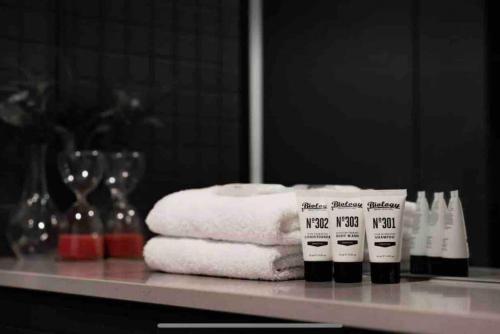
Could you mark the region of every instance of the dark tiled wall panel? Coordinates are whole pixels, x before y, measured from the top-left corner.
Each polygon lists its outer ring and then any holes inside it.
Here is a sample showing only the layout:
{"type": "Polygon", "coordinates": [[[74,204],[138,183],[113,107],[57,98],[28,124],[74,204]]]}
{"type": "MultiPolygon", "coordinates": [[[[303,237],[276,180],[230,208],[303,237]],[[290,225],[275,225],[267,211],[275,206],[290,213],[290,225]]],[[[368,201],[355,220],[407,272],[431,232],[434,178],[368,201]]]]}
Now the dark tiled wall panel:
{"type": "MultiPolygon", "coordinates": [[[[367,188],[408,188],[408,199],[415,200],[417,190],[426,190],[430,201],[433,192],[459,189],[468,228],[471,264],[481,266],[500,265],[497,236],[498,212],[494,215],[489,211],[498,207],[497,198],[491,191],[496,185],[497,168],[487,162],[498,155],[496,141],[498,128],[495,116],[497,108],[487,108],[485,76],[489,73],[485,55],[484,1],[469,0],[453,1],[396,0],[379,2],[369,1],[315,1],[308,5],[307,15],[303,15],[305,0],[265,1],[264,12],[264,55],[266,91],[265,102],[265,120],[264,135],[266,139],[264,172],[266,182],[352,184],[367,188]],[[289,31],[301,31],[297,36],[289,31]]],[[[492,46],[498,44],[498,36],[493,35],[490,42],[492,46]]],[[[486,22],[499,22],[493,17],[486,22]]]]}
{"type": "MultiPolygon", "coordinates": [[[[138,205],[145,213],[158,198],[168,192],[183,188],[238,181],[245,178],[245,164],[241,159],[246,149],[241,140],[246,121],[243,99],[241,50],[243,43],[241,4],[239,0],[75,0],[71,1],[41,0],[10,1],[0,0],[0,84],[16,77],[16,71],[11,70],[20,66],[45,73],[63,81],[65,66],[73,68],[73,75],[80,88],[75,93],[81,103],[105,105],[109,98],[105,93],[109,87],[124,86],[148,96],[163,96],[154,107],[165,125],[161,130],[141,133],[136,145],[147,154],[147,172],[142,183],[133,195],[138,205]]],[[[20,194],[23,177],[22,172],[24,164],[21,157],[24,150],[21,144],[12,140],[12,130],[0,124],[0,158],[3,163],[0,169],[0,203],[4,217],[8,205],[16,202],[20,194]]],[[[49,161],[49,185],[61,207],[66,207],[72,198],[60,183],[54,163],[49,161]]]]}

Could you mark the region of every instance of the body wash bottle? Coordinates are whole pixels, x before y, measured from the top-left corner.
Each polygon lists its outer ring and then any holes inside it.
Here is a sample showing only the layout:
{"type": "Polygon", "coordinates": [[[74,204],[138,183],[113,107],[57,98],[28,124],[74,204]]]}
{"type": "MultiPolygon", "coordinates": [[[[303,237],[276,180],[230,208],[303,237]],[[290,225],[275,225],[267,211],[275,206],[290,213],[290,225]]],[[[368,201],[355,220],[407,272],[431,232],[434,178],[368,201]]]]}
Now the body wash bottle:
{"type": "Polygon", "coordinates": [[[440,275],[441,264],[441,255],[443,235],[445,223],[447,216],[447,208],[443,192],[435,192],[429,219],[428,232],[426,247],[426,252],[429,263],[429,274],[434,275],[440,275]]]}
{"type": "Polygon", "coordinates": [[[426,247],[429,218],[429,205],[427,200],[425,191],[419,191],[417,196],[416,207],[416,215],[412,230],[412,236],[410,248],[410,272],[414,274],[428,274],[428,263],[426,253],[426,247]]]}
{"type": "Polygon", "coordinates": [[[332,255],[334,267],[334,276],[335,282],[344,283],[353,283],[362,281],[362,269],[364,253],[365,235],[365,228],[362,202],[360,197],[359,192],[345,192],[331,190],[333,191],[327,191],[331,225],[331,233],[332,255]]]}
{"type": "Polygon", "coordinates": [[[442,242],[442,275],[447,276],[468,276],[468,263],[469,253],[466,230],[462,205],[459,197],[458,190],[450,191],[450,199],[448,209],[448,218],[445,225],[442,242]]]}

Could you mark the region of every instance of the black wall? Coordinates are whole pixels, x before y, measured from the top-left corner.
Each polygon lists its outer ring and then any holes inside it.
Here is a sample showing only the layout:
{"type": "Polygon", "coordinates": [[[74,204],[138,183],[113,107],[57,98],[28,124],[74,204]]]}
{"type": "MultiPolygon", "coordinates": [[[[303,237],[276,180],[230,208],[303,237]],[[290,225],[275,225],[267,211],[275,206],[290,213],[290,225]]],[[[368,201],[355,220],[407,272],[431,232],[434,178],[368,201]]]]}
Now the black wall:
{"type": "MultiPolygon", "coordinates": [[[[237,0],[43,0],[0,0],[0,86],[20,77],[20,67],[49,76],[55,81],[74,86],[72,97],[81,105],[108,107],[110,88],[119,87],[141,94],[144,98],[161,96],[161,102],[155,105],[155,111],[166,126],[156,131],[146,130],[138,134],[135,146],[147,155],[147,170],[143,180],[132,196],[134,202],[145,215],[155,201],[167,193],[184,188],[248,180],[247,144],[246,61],[246,2],[237,0]]],[[[17,202],[20,196],[25,172],[25,146],[14,139],[16,131],[0,123],[0,217],[0,233],[2,237],[9,209],[17,202]]],[[[50,191],[62,210],[75,199],[60,180],[55,161],[58,148],[54,146],[49,151],[48,170],[50,191]]],[[[99,206],[105,205],[98,199],[107,198],[106,189],[100,189],[101,197],[93,201],[99,206]]],[[[0,237],[0,246],[6,245],[0,237]]]]}
{"type": "Polygon", "coordinates": [[[495,252],[490,251],[493,220],[490,216],[488,174],[488,113],[486,101],[486,39],[484,2],[475,0],[441,0],[437,1],[401,0],[376,1],[362,0],[318,1],[274,1],[264,1],[264,8],[265,154],[264,179],[268,182],[284,183],[353,184],[363,187],[386,188],[408,188],[411,201],[415,199],[417,190],[427,190],[430,201],[433,192],[460,189],[467,221],[472,263],[476,265],[494,264],[495,252]]]}

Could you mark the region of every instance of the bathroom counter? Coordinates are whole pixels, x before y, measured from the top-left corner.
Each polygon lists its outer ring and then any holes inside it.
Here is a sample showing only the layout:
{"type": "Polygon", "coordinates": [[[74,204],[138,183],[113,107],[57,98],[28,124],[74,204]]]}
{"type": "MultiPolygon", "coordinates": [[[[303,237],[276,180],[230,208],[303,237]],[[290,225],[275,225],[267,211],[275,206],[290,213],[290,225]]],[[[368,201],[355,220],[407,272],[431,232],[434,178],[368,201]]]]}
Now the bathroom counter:
{"type": "Polygon", "coordinates": [[[142,261],[124,260],[108,260],[100,262],[57,262],[46,260],[37,260],[18,262],[10,258],[0,258],[0,287],[34,290],[61,294],[103,298],[108,300],[155,304],[194,309],[216,311],[271,318],[342,324],[346,326],[395,331],[468,333],[497,331],[500,327],[500,284],[488,282],[500,277],[500,270],[475,268],[471,272],[476,282],[462,282],[447,280],[410,278],[402,280],[401,284],[389,285],[372,285],[367,276],[361,284],[306,283],[302,280],[281,282],[265,282],[160,273],[148,271],[142,261]]]}

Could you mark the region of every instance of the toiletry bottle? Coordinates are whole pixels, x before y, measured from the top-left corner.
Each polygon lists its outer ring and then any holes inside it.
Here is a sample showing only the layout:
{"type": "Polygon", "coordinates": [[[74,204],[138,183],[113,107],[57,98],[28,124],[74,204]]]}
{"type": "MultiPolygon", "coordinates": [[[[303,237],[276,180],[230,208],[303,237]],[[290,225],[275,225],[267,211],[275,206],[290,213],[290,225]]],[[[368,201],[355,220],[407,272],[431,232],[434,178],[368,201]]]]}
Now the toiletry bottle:
{"type": "Polygon", "coordinates": [[[334,278],[335,282],[344,283],[353,283],[362,281],[362,267],[364,254],[365,232],[364,216],[362,202],[359,192],[346,192],[332,190],[325,191],[328,201],[329,209],[330,213],[332,254],[334,266],[334,278]]]}
{"type": "Polygon", "coordinates": [[[366,234],[368,244],[370,263],[370,274],[372,283],[383,284],[400,283],[400,269],[402,242],[402,220],[406,197],[406,189],[400,190],[367,190],[362,192],[362,199],[365,222],[366,234]]]}
{"type": "Polygon", "coordinates": [[[443,192],[435,192],[429,219],[427,240],[426,247],[426,253],[428,258],[429,266],[428,265],[429,274],[434,275],[440,275],[441,263],[441,256],[442,242],[445,223],[447,216],[447,208],[443,192]]]}
{"type": "Polygon", "coordinates": [[[332,281],[333,275],[332,250],[330,242],[330,226],[328,205],[325,196],[324,191],[309,189],[307,190],[300,190],[296,192],[297,202],[302,244],[304,263],[304,277],[306,281],[312,281],[316,282],[323,281],[332,281]]]}
{"type": "Polygon", "coordinates": [[[425,191],[419,191],[417,196],[416,207],[416,216],[412,228],[412,236],[410,248],[410,272],[414,274],[428,274],[428,263],[426,253],[426,247],[429,218],[429,205],[427,200],[425,191]]]}
{"type": "Polygon", "coordinates": [[[468,276],[468,263],[469,253],[466,230],[462,205],[459,197],[458,190],[450,191],[450,199],[448,209],[448,218],[445,225],[442,242],[442,270],[441,274],[445,276],[468,276]]]}

